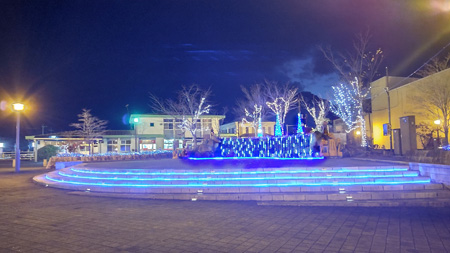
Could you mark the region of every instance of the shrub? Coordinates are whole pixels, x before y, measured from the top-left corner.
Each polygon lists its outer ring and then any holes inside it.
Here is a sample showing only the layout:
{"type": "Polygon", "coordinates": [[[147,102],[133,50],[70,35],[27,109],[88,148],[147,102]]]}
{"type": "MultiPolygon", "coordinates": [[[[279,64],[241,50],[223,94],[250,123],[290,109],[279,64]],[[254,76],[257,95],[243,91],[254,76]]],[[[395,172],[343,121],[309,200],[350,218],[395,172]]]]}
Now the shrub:
{"type": "Polygon", "coordinates": [[[53,145],[48,145],[43,147],[39,149],[38,149],[37,153],[37,157],[39,161],[42,161],[44,159],[48,159],[53,156],[56,156],[59,150],[59,148],[53,145]]]}

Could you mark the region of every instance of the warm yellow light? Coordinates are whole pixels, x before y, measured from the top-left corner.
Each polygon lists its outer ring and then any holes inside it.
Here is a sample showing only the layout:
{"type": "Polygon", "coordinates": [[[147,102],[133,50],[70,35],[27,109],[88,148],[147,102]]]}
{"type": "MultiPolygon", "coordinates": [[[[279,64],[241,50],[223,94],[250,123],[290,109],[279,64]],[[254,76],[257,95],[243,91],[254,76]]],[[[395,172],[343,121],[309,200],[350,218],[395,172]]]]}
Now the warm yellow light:
{"type": "Polygon", "coordinates": [[[361,133],[358,129],[358,131],[356,131],[356,135],[361,135],[361,133]]]}
{"type": "Polygon", "coordinates": [[[20,103],[14,103],[13,106],[13,110],[16,111],[20,111],[24,110],[24,104],[20,103]]]}
{"type": "Polygon", "coordinates": [[[438,118],[438,120],[436,120],[435,119],[434,124],[439,125],[441,124],[441,122],[438,118]]]}

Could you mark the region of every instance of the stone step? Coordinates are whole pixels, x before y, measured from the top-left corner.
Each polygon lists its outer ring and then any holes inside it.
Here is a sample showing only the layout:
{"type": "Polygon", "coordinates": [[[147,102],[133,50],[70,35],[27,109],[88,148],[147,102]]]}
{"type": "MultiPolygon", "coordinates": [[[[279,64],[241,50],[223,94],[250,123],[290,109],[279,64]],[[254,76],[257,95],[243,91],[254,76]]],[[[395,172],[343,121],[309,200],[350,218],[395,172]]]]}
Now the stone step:
{"type": "Polygon", "coordinates": [[[320,193],[298,194],[276,193],[247,193],[225,194],[151,194],[116,193],[94,192],[72,192],[72,194],[77,194],[95,196],[126,198],[153,199],[187,200],[196,201],[206,200],[223,201],[256,201],[264,205],[311,205],[312,202],[317,202],[317,205],[337,205],[338,202],[342,205],[348,205],[345,203],[350,203],[371,202],[375,203],[382,202],[392,202],[411,201],[415,200],[419,201],[433,201],[450,202],[450,191],[446,190],[424,190],[422,191],[412,191],[398,192],[394,191],[388,192],[368,192],[348,194],[328,194],[320,193]]]}
{"type": "Polygon", "coordinates": [[[152,184],[153,187],[148,187],[143,184],[130,185],[118,184],[107,184],[89,181],[83,182],[83,178],[79,181],[61,181],[66,178],[57,178],[58,182],[50,180],[51,176],[40,175],[35,177],[34,180],[39,183],[48,186],[60,188],[84,191],[88,189],[92,191],[99,191],[122,193],[134,192],[139,193],[196,193],[199,191],[206,193],[239,193],[268,192],[291,192],[295,193],[322,192],[338,193],[355,192],[368,192],[391,191],[416,190],[436,190],[443,189],[442,184],[420,183],[420,181],[393,181],[389,184],[372,181],[359,184],[353,183],[353,185],[345,185],[313,186],[309,185],[283,186],[279,184],[267,185],[257,185],[253,184],[250,186],[234,184],[234,186],[217,184],[211,185],[199,184],[195,185],[191,184],[178,185],[158,185],[152,184]]]}
{"type": "Polygon", "coordinates": [[[268,174],[291,173],[320,173],[335,172],[339,173],[350,172],[378,172],[401,171],[409,171],[409,166],[367,166],[365,167],[325,167],[321,168],[315,167],[292,167],[270,168],[248,168],[250,169],[240,168],[232,169],[226,168],[217,170],[213,168],[209,169],[197,169],[193,168],[188,170],[178,169],[114,169],[70,167],[63,170],[69,170],[80,173],[96,174],[125,175],[137,175],[141,176],[146,175],[184,175],[207,174],[221,175],[236,174],[268,174]]]}
{"type": "Polygon", "coordinates": [[[441,199],[400,199],[385,201],[387,200],[372,200],[350,201],[282,201],[258,201],[257,204],[259,205],[272,206],[324,206],[349,207],[409,207],[445,207],[450,206],[450,198],[443,198],[441,199]]]}
{"type": "Polygon", "coordinates": [[[209,178],[205,178],[201,180],[197,178],[190,179],[154,178],[124,178],[82,177],[68,177],[64,175],[60,175],[58,171],[48,173],[47,179],[55,182],[85,185],[123,186],[138,187],[181,187],[185,186],[194,187],[203,187],[212,186],[219,187],[227,186],[231,187],[248,186],[257,186],[261,187],[278,186],[310,186],[333,185],[371,184],[393,184],[421,182],[424,183],[429,182],[429,178],[425,177],[404,177],[398,174],[394,177],[386,175],[379,175],[378,177],[360,178],[338,177],[325,177],[321,178],[307,177],[286,177],[289,179],[284,179],[280,177],[262,178],[221,178],[217,179],[209,178]]]}
{"type": "Polygon", "coordinates": [[[370,177],[393,176],[402,176],[409,177],[418,176],[418,171],[370,171],[364,172],[358,171],[346,172],[348,171],[334,172],[326,172],[304,173],[306,172],[293,173],[294,171],[288,173],[283,171],[278,171],[278,173],[266,172],[249,172],[244,174],[232,173],[182,173],[160,174],[156,173],[140,174],[132,174],[124,172],[120,174],[116,173],[108,173],[104,172],[100,173],[94,173],[75,171],[69,169],[67,170],[61,170],[57,173],[64,176],[81,178],[86,177],[93,177],[105,179],[112,178],[126,179],[131,178],[137,178],[141,179],[150,178],[172,178],[176,179],[191,178],[262,178],[285,177],[303,177],[307,178],[315,177],[313,178],[328,177],[342,177],[365,178],[370,177]]]}

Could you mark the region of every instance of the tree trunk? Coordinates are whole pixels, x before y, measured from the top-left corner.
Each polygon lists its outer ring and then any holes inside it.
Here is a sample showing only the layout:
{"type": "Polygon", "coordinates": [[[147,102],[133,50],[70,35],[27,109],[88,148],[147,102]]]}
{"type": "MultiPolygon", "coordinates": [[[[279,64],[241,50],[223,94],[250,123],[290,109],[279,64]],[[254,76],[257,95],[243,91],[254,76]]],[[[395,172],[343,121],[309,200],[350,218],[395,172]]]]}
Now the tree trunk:
{"type": "Polygon", "coordinates": [[[448,127],[445,128],[444,126],[444,136],[445,136],[443,141],[443,145],[446,146],[449,144],[448,141],[448,137],[449,137],[448,135],[449,131],[448,127]]]}
{"type": "Polygon", "coordinates": [[[197,137],[195,132],[191,132],[191,133],[193,137],[193,150],[197,150],[197,137]]]}

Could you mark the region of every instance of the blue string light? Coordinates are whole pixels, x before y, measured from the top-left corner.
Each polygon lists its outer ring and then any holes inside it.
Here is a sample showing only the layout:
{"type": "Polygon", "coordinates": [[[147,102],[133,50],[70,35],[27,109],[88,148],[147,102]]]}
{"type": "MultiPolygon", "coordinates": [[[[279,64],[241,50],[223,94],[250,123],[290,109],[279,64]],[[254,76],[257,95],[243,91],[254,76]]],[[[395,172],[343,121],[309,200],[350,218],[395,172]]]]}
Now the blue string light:
{"type": "Polygon", "coordinates": [[[44,177],[48,180],[61,183],[80,185],[98,186],[109,187],[150,187],[154,188],[163,187],[175,187],[173,188],[184,187],[216,188],[233,187],[277,187],[300,186],[340,186],[363,185],[386,185],[409,184],[417,184],[430,183],[430,180],[421,180],[413,181],[415,180],[407,181],[382,181],[384,180],[377,181],[355,182],[329,182],[309,183],[305,182],[300,183],[296,182],[284,183],[274,183],[252,184],[234,184],[230,183],[224,184],[206,184],[204,183],[200,184],[196,183],[188,184],[144,184],[122,183],[108,183],[84,182],[64,180],[57,179],[50,177],[47,175],[44,177]]]}

